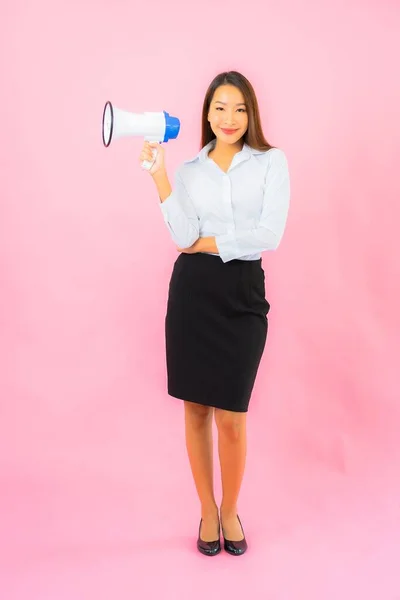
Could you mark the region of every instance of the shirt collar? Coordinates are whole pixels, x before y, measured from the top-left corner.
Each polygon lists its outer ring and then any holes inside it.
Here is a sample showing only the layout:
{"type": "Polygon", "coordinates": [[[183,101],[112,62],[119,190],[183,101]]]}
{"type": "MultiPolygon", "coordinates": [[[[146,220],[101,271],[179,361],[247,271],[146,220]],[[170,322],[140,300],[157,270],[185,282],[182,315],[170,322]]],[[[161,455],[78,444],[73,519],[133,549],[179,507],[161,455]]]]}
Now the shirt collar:
{"type": "MultiPolygon", "coordinates": [[[[206,146],[204,146],[196,156],[188,160],[184,161],[186,165],[187,164],[198,161],[203,164],[208,158],[208,154],[215,146],[215,139],[211,140],[206,146]]],[[[244,144],[242,150],[237,154],[243,159],[250,158],[250,156],[255,155],[263,154],[265,152],[252,148],[246,144],[244,144]]]]}

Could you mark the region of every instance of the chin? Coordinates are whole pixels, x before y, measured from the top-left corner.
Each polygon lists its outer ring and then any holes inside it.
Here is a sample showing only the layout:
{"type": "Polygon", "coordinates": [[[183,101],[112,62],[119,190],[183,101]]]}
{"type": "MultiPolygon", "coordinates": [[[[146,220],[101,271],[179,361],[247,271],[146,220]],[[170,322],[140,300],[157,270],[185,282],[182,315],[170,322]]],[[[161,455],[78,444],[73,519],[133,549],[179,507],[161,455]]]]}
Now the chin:
{"type": "Polygon", "coordinates": [[[222,141],[225,143],[231,144],[235,144],[241,141],[244,135],[244,133],[243,133],[239,135],[236,134],[235,136],[227,135],[221,132],[216,136],[220,141],[222,141]]]}

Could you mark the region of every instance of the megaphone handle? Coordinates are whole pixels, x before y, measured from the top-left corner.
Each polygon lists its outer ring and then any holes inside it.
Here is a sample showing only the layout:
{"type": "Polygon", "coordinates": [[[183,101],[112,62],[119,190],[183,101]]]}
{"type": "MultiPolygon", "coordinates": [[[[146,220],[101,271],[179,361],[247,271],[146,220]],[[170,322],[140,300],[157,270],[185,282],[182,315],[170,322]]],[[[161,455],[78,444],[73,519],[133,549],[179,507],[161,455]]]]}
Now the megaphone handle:
{"type": "Polygon", "coordinates": [[[153,147],[152,150],[153,160],[151,161],[147,161],[149,160],[142,161],[142,168],[145,170],[150,170],[152,166],[153,166],[157,156],[158,150],[157,148],[153,147]]]}

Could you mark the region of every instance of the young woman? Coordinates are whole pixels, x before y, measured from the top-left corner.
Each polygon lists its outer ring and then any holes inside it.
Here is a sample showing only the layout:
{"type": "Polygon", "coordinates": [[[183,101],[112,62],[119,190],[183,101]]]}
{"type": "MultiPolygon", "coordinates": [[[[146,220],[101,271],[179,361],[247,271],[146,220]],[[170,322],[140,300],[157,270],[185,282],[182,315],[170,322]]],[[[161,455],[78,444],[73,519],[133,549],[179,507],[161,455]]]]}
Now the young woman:
{"type": "MultiPolygon", "coordinates": [[[[238,498],[244,472],[246,455],[246,414],[267,337],[269,303],[265,297],[265,277],[261,262],[261,252],[278,248],[284,231],[289,207],[290,187],[287,160],[283,151],[270,145],[263,135],[255,92],[249,81],[239,72],[224,72],[215,77],[207,90],[203,105],[201,152],[178,168],[172,190],[166,171],[163,148],[159,146],[156,160],[149,172],[158,190],[162,215],[180,254],[174,265],[170,283],[165,327],[168,386],[168,394],[184,401],[186,445],[192,473],[201,505],[201,516],[197,547],[203,554],[214,556],[220,552],[220,525],[224,536],[224,548],[229,554],[240,555],[246,551],[247,543],[237,510],[238,498]],[[212,428],[213,414],[218,428],[218,445],[223,495],[219,510],[214,494],[212,428]]],[[[152,160],[152,144],[144,143],[139,161],[152,160]]]]}

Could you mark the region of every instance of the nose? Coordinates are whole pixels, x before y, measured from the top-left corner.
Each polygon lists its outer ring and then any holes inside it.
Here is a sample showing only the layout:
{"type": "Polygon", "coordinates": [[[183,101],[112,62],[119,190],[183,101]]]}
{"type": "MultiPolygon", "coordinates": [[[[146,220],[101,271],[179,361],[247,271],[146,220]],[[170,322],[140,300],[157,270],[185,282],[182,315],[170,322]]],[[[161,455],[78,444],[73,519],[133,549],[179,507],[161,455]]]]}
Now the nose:
{"type": "Polygon", "coordinates": [[[225,121],[227,125],[233,125],[234,123],[234,113],[227,111],[226,116],[226,117],[225,121]]]}

